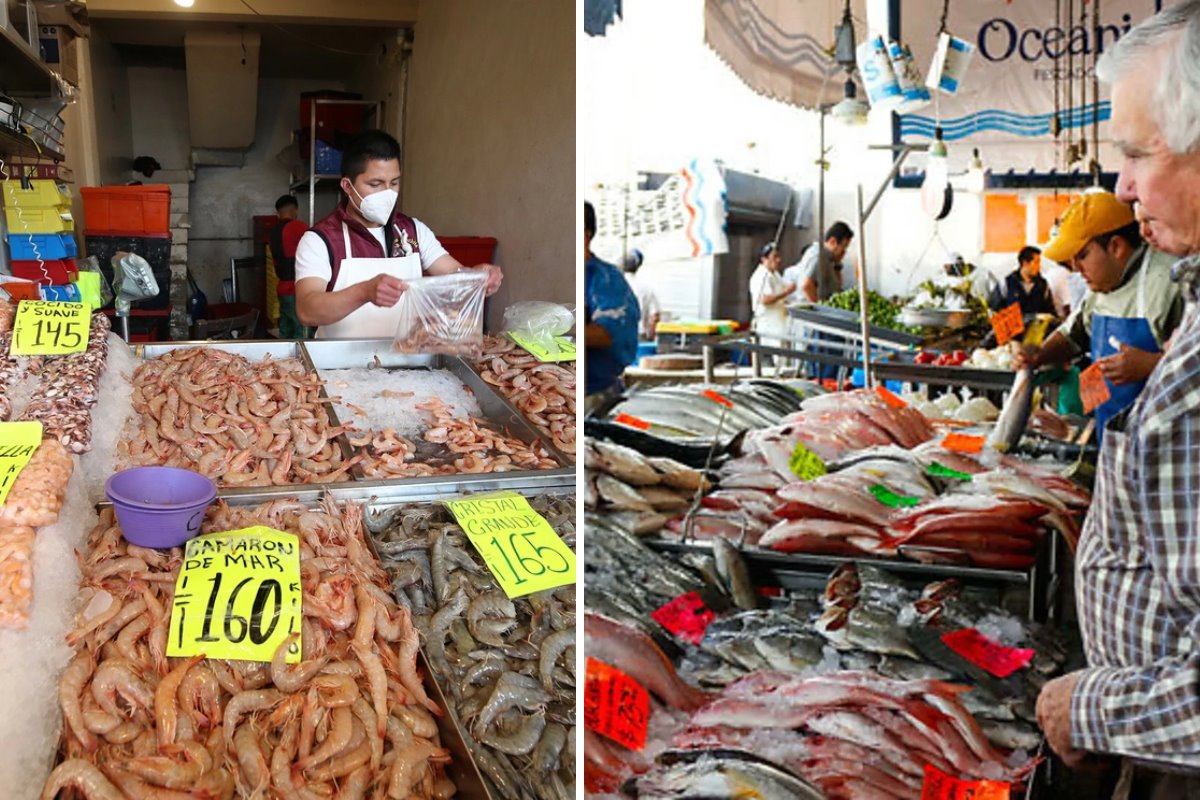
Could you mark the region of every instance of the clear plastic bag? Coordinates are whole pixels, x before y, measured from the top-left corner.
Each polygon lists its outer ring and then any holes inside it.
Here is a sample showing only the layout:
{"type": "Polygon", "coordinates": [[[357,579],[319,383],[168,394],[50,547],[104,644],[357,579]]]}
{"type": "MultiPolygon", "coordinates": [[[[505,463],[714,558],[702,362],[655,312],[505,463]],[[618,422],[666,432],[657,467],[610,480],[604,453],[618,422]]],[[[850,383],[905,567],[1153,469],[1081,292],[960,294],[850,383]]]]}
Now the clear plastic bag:
{"type": "Polygon", "coordinates": [[[456,273],[406,280],[406,288],[397,304],[400,316],[394,340],[394,351],[419,354],[443,354],[478,357],[482,350],[483,309],[488,275],[485,270],[464,270],[456,273]]]}
{"type": "Polygon", "coordinates": [[[571,310],[561,305],[542,301],[525,301],[511,305],[505,310],[503,318],[504,324],[503,332],[514,332],[524,336],[552,352],[556,349],[555,337],[569,333],[575,324],[575,317],[571,310]]]}

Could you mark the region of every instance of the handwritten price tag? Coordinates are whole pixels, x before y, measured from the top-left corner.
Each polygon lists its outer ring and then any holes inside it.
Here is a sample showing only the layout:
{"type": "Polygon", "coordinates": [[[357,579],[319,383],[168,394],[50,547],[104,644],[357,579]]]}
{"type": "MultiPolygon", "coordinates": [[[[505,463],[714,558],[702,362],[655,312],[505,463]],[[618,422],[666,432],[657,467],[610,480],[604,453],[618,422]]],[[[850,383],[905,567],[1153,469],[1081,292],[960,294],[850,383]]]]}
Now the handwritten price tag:
{"type": "Polygon", "coordinates": [[[706,607],[701,597],[696,592],[688,592],[667,603],[651,613],[651,617],[671,633],[699,646],[708,626],[715,617],[714,612],[706,607]]]}
{"type": "Polygon", "coordinates": [[[1079,374],[1079,388],[1082,403],[1085,413],[1090,413],[1096,408],[1109,400],[1111,396],[1108,386],[1098,365],[1094,363],[1079,374]]]}
{"type": "Polygon", "coordinates": [[[712,401],[718,404],[731,409],[735,406],[732,401],[712,389],[705,389],[702,393],[703,396],[712,401]]]}
{"type": "Polygon", "coordinates": [[[631,750],[637,751],[644,748],[649,717],[649,694],[643,687],[623,672],[593,658],[587,658],[584,701],[584,721],[587,728],[616,742],[631,750]]]}
{"type": "Polygon", "coordinates": [[[23,421],[19,422],[0,422],[0,506],[4,503],[8,494],[20,473],[28,463],[32,456],[40,445],[43,437],[43,424],[37,421],[23,421]]]}
{"type": "Polygon", "coordinates": [[[981,780],[977,781],[963,780],[947,775],[931,765],[926,765],[920,800],[1010,800],[1010,784],[1002,782],[981,780]]]}
{"type": "Polygon", "coordinates": [[[881,503],[891,508],[906,507],[904,508],[915,506],[921,502],[921,498],[915,497],[898,495],[881,484],[878,484],[868,487],[868,491],[881,503]]]}
{"type": "MultiPolygon", "coordinates": [[[[300,631],[302,607],[298,537],[262,526],[196,537],[187,542],[173,600],[166,656],[185,657],[201,654],[218,659],[270,662],[278,649],[291,634],[300,631]]],[[[297,664],[301,658],[300,639],[291,645],[285,661],[297,664]]]]}
{"type": "Polygon", "coordinates": [[[997,344],[1003,345],[1014,338],[1025,330],[1024,322],[1019,303],[1015,303],[993,314],[990,321],[996,336],[997,344]]]}
{"type": "Polygon", "coordinates": [[[22,300],[17,306],[9,355],[50,355],[82,352],[86,349],[90,332],[91,308],[88,304],[35,300],[22,300]]]}
{"type": "Polygon", "coordinates": [[[541,362],[560,362],[577,360],[576,345],[568,338],[561,336],[554,337],[555,348],[549,348],[526,334],[509,331],[507,335],[515,343],[533,355],[541,362]]]}
{"type": "Polygon", "coordinates": [[[513,599],[544,590],[575,583],[576,564],[574,553],[553,530],[547,521],[533,510],[525,498],[513,492],[505,491],[473,496],[445,503],[507,596],[513,599]]]}
{"type": "Polygon", "coordinates": [[[941,446],[948,451],[969,454],[976,454],[981,453],[986,441],[985,437],[972,435],[954,433],[950,433],[941,441],[941,446]]]}
{"type": "Polygon", "coordinates": [[[802,480],[810,480],[827,474],[827,468],[824,462],[815,454],[810,451],[802,442],[798,442],[789,460],[789,465],[792,472],[802,480]]]}
{"type": "Polygon", "coordinates": [[[646,431],[651,427],[650,423],[637,417],[624,413],[620,413],[613,420],[615,423],[625,425],[639,430],[646,431]]]}
{"type": "Polygon", "coordinates": [[[903,409],[908,405],[905,401],[885,387],[881,385],[876,387],[876,391],[879,397],[890,407],[894,409],[903,409]]]}
{"type": "Polygon", "coordinates": [[[1000,678],[1004,678],[1029,665],[1035,654],[1034,649],[1011,648],[994,641],[972,628],[967,628],[940,636],[942,641],[953,651],[972,663],[1000,678]]]}

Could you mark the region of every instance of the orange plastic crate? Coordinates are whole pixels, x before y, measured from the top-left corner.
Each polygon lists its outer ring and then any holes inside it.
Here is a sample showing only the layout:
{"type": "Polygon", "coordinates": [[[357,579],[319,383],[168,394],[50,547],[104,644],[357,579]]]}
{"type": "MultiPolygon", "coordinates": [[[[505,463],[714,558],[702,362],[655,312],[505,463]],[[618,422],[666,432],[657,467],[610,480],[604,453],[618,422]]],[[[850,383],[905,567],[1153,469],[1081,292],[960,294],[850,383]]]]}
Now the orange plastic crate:
{"type": "Polygon", "coordinates": [[[81,192],[84,208],[85,233],[95,235],[125,235],[129,236],[162,235],[169,233],[170,187],[166,185],[82,187],[81,192]]]}

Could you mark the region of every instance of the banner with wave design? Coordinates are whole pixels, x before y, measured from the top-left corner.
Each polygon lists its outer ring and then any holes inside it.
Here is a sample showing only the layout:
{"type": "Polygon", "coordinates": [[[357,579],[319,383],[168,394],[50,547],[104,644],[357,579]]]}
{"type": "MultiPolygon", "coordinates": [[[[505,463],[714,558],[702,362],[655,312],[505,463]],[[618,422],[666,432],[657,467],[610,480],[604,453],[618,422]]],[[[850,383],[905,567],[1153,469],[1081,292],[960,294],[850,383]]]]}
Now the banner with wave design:
{"type": "MultiPolygon", "coordinates": [[[[1111,103],[1105,101],[1099,104],[1093,104],[1060,112],[1034,115],[1022,115],[998,109],[982,110],[963,117],[942,120],[943,137],[947,140],[962,139],[984,131],[998,131],[1020,136],[1032,137],[1048,135],[1052,132],[1052,123],[1057,115],[1062,129],[1090,126],[1096,120],[1103,122],[1111,117],[1111,103]]],[[[938,123],[932,116],[902,115],[900,119],[900,136],[933,137],[938,123]]]]}

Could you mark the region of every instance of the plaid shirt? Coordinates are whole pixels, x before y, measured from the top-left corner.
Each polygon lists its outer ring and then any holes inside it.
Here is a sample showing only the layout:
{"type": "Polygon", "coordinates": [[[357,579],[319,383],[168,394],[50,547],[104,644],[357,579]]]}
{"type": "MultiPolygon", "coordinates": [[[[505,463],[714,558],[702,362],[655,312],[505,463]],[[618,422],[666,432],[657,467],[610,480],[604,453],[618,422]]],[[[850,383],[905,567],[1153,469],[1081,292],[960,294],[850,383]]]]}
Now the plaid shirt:
{"type": "Polygon", "coordinates": [[[1094,501],[1084,527],[1077,558],[1077,601],[1088,664],[1071,697],[1072,745],[1083,750],[1127,756],[1163,765],[1200,769],[1200,302],[1200,256],[1175,265],[1188,307],[1180,327],[1135,405],[1127,413],[1125,431],[1119,431],[1119,416],[1105,432],[1094,501]]]}

